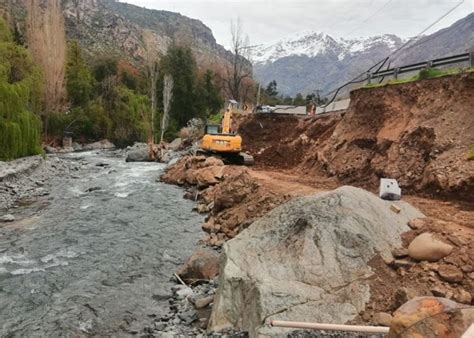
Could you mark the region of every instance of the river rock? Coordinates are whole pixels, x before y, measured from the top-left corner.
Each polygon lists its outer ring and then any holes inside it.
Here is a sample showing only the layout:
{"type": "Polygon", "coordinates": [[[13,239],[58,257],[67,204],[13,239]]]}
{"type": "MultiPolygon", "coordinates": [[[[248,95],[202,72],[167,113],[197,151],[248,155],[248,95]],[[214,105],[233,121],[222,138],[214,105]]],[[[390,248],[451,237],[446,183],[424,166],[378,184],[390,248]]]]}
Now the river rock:
{"type": "Polygon", "coordinates": [[[294,199],[278,207],[258,220],[232,240],[224,244],[219,288],[215,299],[208,331],[218,331],[225,328],[232,328],[249,332],[251,337],[283,335],[288,329],[271,328],[266,325],[270,320],[281,320],[311,322],[344,323],[354,318],[363,310],[370,297],[370,290],[367,280],[373,273],[368,263],[378,252],[382,257],[391,257],[391,249],[401,245],[400,235],[409,229],[407,225],[408,220],[423,216],[418,210],[404,202],[400,202],[401,212],[395,215],[390,211],[390,203],[363,189],[346,186],[333,191],[294,199]]]}
{"type": "Polygon", "coordinates": [[[194,304],[197,309],[200,309],[206,307],[213,302],[214,298],[214,296],[207,296],[209,297],[200,298],[196,300],[194,304]]]}
{"type": "Polygon", "coordinates": [[[178,150],[181,146],[183,142],[181,138],[177,138],[172,141],[172,142],[168,144],[167,148],[170,150],[174,151],[178,150]]]}
{"type": "Polygon", "coordinates": [[[128,152],[126,158],[126,162],[144,162],[149,161],[149,148],[146,144],[144,147],[138,149],[132,150],[128,152]]]}
{"type": "Polygon", "coordinates": [[[0,222],[11,222],[15,221],[15,217],[14,216],[10,214],[7,214],[0,217],[0,222]]]}
{"type": "Polygon", "coordinates": [[[56,153],[57,151],[57,149],[53,147],[49,146],[45,146],[44,148],[45,152],[49,154],[56,153]]]}
{"type": "Polygon", "coordinates": [[[391,314],[384,312],[379,312],[374,315],[373,321],[375,324],[384,326],[389,327],[393,318],[391,314]]]}
{"type": "Polygon", "coordinates": [[[442,264],[438,269],[438,273],[442,279],[448,282],[461,282],[463,279],[463,274],[461,270],[457,267],[453,265],[447,264],[442,264]]]}
{"type": "Polygon", "coordinates": [[[191,281],[195,280],[204,279],[208,280],[213,278],[218,275],[219,271],[219,256],[213,250],[207,249],[200,249],[193,254],[178,270],[177,273],[180,277],[186,281],[191,281]]]}
{"type": "Polygon", "coordinates": [[[111,149],[115,148],[115,145],[108,140],[106,139],[100,141],[84,145],[83,150],[94,150],[111,149]]]}
{"type": "Polygon", "coordinates": [[[410,244],[408,248],[408,252],[409,256],[416,260],[420,261],[424,260],[428,261],[433,262],[437,261],[446,256],[450,254],[453,249],[452,246],[441,241],[434,237],[433,233],[422,233],[415,238],[410,244]]]}

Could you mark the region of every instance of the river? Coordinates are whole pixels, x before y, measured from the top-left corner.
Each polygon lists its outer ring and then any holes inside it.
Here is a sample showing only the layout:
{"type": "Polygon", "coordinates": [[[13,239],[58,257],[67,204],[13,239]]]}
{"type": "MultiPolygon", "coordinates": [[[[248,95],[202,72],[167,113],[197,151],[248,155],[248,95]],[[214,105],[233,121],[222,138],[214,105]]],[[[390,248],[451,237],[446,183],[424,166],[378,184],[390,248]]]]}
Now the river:
{"type": "Polygon", "coordinates": [[[170,278],[176,269],[193,251],[201,234],[202,217],[193,211],[193,203],[182,198],[182,189],[155,181],[165,166],[154,163],[127,163],[121,158],[90,152],[62,156],[64,160],[78,164],[74,174],[56,178],[46,184],[50,194],[41,200],[16,210],[14,214],[22,216],[16,222],[0,228],[0,336],[49,336],[103,335],[125,336],[147,325],[167,312],[171,284],[170,278]]]}

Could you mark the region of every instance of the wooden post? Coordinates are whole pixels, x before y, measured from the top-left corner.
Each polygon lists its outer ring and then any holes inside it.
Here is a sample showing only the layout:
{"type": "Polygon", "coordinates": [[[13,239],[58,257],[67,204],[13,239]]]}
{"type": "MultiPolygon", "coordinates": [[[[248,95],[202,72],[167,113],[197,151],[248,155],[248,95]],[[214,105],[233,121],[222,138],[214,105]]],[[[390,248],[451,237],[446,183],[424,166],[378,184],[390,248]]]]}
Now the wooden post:
{"type": "Polygon", "coordinates": [[[367,84],[369,85],[371,84],[372,74],[369,70],[367,73],[367,84]]]}

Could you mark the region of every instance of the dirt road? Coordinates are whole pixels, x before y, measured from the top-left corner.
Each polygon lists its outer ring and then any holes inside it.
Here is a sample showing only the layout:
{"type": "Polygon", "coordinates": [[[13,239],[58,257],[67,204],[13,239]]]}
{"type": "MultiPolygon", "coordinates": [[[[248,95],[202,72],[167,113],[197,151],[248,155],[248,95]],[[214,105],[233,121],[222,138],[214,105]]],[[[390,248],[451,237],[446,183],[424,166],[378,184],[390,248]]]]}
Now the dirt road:
{"type": "MultiPolygon", "coordinates": [[[[292,174],[290,170],[267,170],[259,168],[254,168],[250,170],[251,176],[257,180],[265,189],[276,194],[287,195],[292,197],[307,195],[318,192],[332,190],[341,185],[336,180],[326,177],[312,176],[303,176],[292,174]]],[[[411,195],[407,195],[402,198],[417,207],[428,217],[456,223],[462,226],[474,229],[474,207],[471,203],[460,201],[447,201],[411,195]]],[[[371,192],[377,193],[375,190],[371,192]]]]}

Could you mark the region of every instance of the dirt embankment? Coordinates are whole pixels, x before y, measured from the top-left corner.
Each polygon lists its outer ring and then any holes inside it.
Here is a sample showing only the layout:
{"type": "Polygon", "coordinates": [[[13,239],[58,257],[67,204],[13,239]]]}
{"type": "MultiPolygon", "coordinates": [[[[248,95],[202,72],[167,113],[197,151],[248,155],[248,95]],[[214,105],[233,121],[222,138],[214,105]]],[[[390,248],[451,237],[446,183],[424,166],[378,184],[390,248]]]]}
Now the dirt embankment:
{"type": "Polygon", "coordinates": [[[342,118],[336,115],[299,119],[292,117],[265,115],[254,116],[241,123],[240,130],[247,150],[255,156],[257,166],[296,170],[295,174],[310,176],[324,175],[337,178],[340,183],[356,185],[376,191],[380,177],[396,178],[405,192],[474,201],[474,161],[468,161],[466,155],[474,145],[474,73],[466,74],[399,85],[395,85],[372,89],[360,89],[351,93],[351,105],[342,118]]]}

